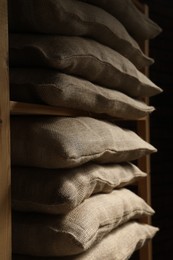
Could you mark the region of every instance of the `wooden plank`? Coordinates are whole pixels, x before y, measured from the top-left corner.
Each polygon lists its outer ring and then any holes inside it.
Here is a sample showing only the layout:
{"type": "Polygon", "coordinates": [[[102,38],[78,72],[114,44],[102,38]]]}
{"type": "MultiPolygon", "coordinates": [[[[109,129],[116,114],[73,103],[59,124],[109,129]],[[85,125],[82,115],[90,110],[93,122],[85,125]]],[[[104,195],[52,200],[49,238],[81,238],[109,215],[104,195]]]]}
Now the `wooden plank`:
{"type": "MultiPolygon", "coordinates": [[[[136,123],[136,120],[132,119],[126,120],[128,119],[118,118],[114,118],[104,114],[98,114],[80,110],[62,107],[58,107],[46,105],[36,104],[26,103],[22,102],[10,101],[10,113],[13,115],[41,115],[60,116],[67,116],[71,117],[76,116],[86,116],[100,119],[114,121],[115,123],[115,120],[122,121],[135,121],[136,123]]],[[[137,120],[139,121],[145,121],[146,119],[146,117],[142,117],[137,120]]]]}
{"type": "MultiPolygon", "coordinates": [[[[138,165],[141,170],[147,173],[147,177],[144,179],[139,181],[138,189],[138,193],[140,197],[142,197],[150,206],[151,204],[151,192],[150,173],[150,155],[143,157],[138,160],[138,165]]],[[[144,121],[138,121],[137,126],[137,132],[141,134],[139,135],[145,140],[148,142],[150,142],[149,130],[149,118],[148,118],[144,121]]],[[[140,249],[140,260],[152,260],[152,241],[148,241],[146,245],[140,249]]],[[[149,216],[141,218],[141,222],[144,223],[151,224],[151,217],[149,216]]]]}
{"type": "Polygon", "coordinates": [[[9,96],[8,73],[8,67],[7,63],[8,59],[8,43],[7,20],[7,0],[0,0],[0,33],[1,37],[0,44],[0,117],[1,121],[0,130],[0,260],[11,260],[11,214],[10,193],[10,130],[10,123],[9,100],[9,96]]]}
{"type": "MultiPolygon", "coordinates": [[[[138,191],[138,195],[144,199],[150,206],[151,204],[151,193],[150,172],[150,156],[146,156],[141,158],[138,160],[138,165],[141,170],[147,173],[147,177],[143,180],[139,180],[138,191]]],[[[137,131],[138,133],[145,141],[150,142],[150,127],[149,116],[147,116],[144,121],[138,121],[137,124],[137,131]]],[[[145,246],[140,249],[139,256],[140,260],[152,260],[152,241],[149,241],[145,246]]],[[[149,41],[145,41],[141,43],[139,43],[141,48],[145,54],[149,56],[149,41]]],[[[138,5],[137,5],[141,12],[142,12],[147,16],[149,15],[149,11],[148,6],[144,4],[138,3],[138,5]]],[[[143,217],[140,222],[144,223],[151,224],[151,217],[147,216],[149,217],[143,217]]],[[[142,71],[148,78],[149,75],[149,71],[148,67],[145,67],[142,71]]],[[[148,104],[149,104],[149,99],[144,97],[143,101],[148,104]]]]}
{"type": "MultiPolygon", "coordinates": [[[[143,180],[139,180],[138,185],[138,195],[144,199],[150,206],[151,204],[151,198],[150,167],[150,156],[146,156],[141,158],[138,160],[138,165],[140,169],[147,173],[147,177],[143,180]]],[[[145,120],[141,121],[137,121],[137,132],[145,141],[150,142],[150,134],[149,117],[146,117],[145,120]]],[[[141,248],[139,252],[139,259],[142,260],[152,260],[152,241],[149,241],[146,245],[141,248]]],[[[138,9],[147,16],[149,15],[149,10],[147,5],[143,4],[137,0],[132,0],[138,9]]],[[[139,42],[139,44],[142,50],[145,54],[145,55],[149,55],[149,41],[145,41],[143,42],[139,42]]],[[[144,223],[151,224],[151,217],[145,217],[141,219],[141,222],[144,223]]],[[[149,76],[149,71],[148,67],[145,67],[141,72],[145,74],[147,76],[149,76]]],[[[141,99],[147,104],[149,104],[149,100],[150,99],[146,98],[141,99]]]]}
{"type": "Polygon", "coordinates": [[[10,101],[10,110],[12,115],[43,115],[62,116],[85,116],[90,116],[90,113],[88,112],[77,110],[69,108],[56,107],[52,106],[36,104],[25,103],[21,102],[10,101]]]}
{"type": "MultiPolygon", "coordinates": [[[[138,165],[140,168],[142,170],[147,173],[147,177],[146,180],[141,180],[139,183],[139,195],[144,198],[146,202],[150,205],[151,205],[151,199],[150,194],[151,196],[150,187],[150,155],[143,157],[138,160],[138,165]]],[[[150,141],[149,132],[149,119],[146,119],[146,120],[138,122],[137,128],[138,133],[140,133],[141,138],[148,142],[150,141]]]]}

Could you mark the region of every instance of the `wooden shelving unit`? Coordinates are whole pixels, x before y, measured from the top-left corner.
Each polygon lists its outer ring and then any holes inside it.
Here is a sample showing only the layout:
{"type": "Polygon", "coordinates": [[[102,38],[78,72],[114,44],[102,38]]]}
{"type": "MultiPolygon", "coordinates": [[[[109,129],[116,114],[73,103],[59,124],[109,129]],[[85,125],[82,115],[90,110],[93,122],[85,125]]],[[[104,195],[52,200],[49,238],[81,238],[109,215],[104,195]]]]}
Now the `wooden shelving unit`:
{"type": "MultiPolygon", "coordinates": [[[[9,101],[9,92],[8,69],[8,47],[7,4],[7,0],[0,0],[0,33],[1,37],[0,48],[0,260],[10,260],[12,255],[11,248],[11,213],[10,190],[10,113],[13,115],[42,115],[75,116],[79,115],[86,116],[96,116],[83,111],[79,111],[66,108],[57,108],[49,106],[22,103],[9,101]]],[[[145,171],[148,175],[146,179],[142,180],[137,183],[138,193],[148,204],[151,204],[150,191],[150,160],[149,156],[147,156],[138,160],[138,165],[141,170],[145,171]]],[[[148,142],[150,142],[149,131],[149,116],[136,121],[137,127],[137,133],[148,142]]],[[[140,260],[152,260],[152,243],[150,242],[140,250],[140,260]]],[[[138,7],[146,14],[149,12],[147,6],[137,3],[138,7]]],[[[148,54],[148,42],[145,42],[143,46],[144,53],[148,54]]],[[[150,217],[146,217],[141,221],[150,224],[151,222],[150,217]]],[[[147,68],[144,72],[148,76],[148,72],[147,68]]]]}

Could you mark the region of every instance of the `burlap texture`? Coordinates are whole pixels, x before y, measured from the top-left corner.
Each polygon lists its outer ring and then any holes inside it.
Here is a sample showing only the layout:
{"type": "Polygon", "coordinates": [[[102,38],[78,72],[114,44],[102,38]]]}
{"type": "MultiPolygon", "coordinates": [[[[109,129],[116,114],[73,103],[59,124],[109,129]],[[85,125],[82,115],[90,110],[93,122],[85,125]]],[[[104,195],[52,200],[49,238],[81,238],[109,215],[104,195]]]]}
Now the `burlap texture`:
{"type": "Polygon", "coordinates": [[[125,163],[123,164],[110,164],[106,165],[90,164],[83,165],[83,166],[67,170],[54,170],[37,168],[27,167],[12,167],[12,203],[13,209],[21,211],[31,211],[55,214],[64,214],[76,207],[93,194],[100,193],[110,193],[115,188],[119,188],[130,184],[140,178],[147,175],[134,165],[129,163],[125,163]]]}
{"type": "Polygon", "coordinates": [[[147,66],[153,63],[153,60],[144,55],[136,41],[129,35],[123,25],[114,17],[102,9],[92,5],[73,0],[36,0],[38,1],[33,0],[27,1],[19,0],[13,1],[9,1],[9,16],[10,30],[14,32],[31,32],[62,35],[75,36],[86,36],[112,48],[117,51],[130,60],[139,68],[147,66]]]}
{"type": "Polygon", "coordinates": [[[91,83],[91,82],[72,76],[54,71],[55,70],[33,69],[26,69],[18,68],[10,70],[10,88],[11,100],[33,103],[41,103],[55,106],[72,108],[94,113],[105,114],[114,117],[128,119],[137,119],[145,116],[153,111],[154,107],[146,105],[144,102],[134,99],[118,91],[105,88],[91,83]]]}
{"type": "Polygon", "coordinates": [[[36,257],[21,255],[13,255],[13,260],[58,260],[62,259],[63,260],[122,260],[129,259],[135,250],[139,249],[149,240],[153,238],[158,231],[158,228],[146,224],[142,224],[132,221],[127,223],[120,226],[119,228],[115,229],[102,239],[99,243],[95,245],[90,249],[83,253],[75,256],[65,257],[36,257]]]}
{"type": "Polygon", "coordinates": [[[148,17],[142,13],[139,9],[137,9],[132,0],[109,0],[109,5],[106,0],[80,0],[83,2],[87,2],[94,5],[101,7],[106,10],[114,16],[120,21],[122,22],[122,23],[130,34],[137,40],[141,41],[153,38],[157,36],[162,30],[157,24],[148,17]]]}
{"type": "Polygon", "coordinates": [[[152,81],[139,71],[136,68],[129,60],[117,52],[93,40],[80,37],[56,36],[34,34],[10,34],[10,40],[9,59],[11,67],[44,67],[58,69],[65,73],[79,76],[90,81],[106,87],[118,90],[132,97],[147,96],[155,95],[163,91],[152,82],[152,81]]]}
{"type": "Polygon", "coordinates": [[[136,159],[156,151],[156,149],[150,144],[141,139],[137,134],[132,131],[118,127],[114,124],[89,117],[78,117],[74,118],[50,116],[34,117],[19,116],[21,117],[13,117],[11,120],[11,153],[12,165],[49,168],[66,168],[78,166],[90,161],[94,161],[100,163],[116,163],[135,160],[136,159]]]}
{"type": "Polygon", "coordinates": [[[129,190],[124,188],[119,190],[115,190],[108,194],[100,194],[92,196],[74,209],[65,215],[52,215],[25,213],[13,213],[13,252],[16,253],[40,256],[53,256],[72,255],[80,253],[87,250],[93,245],[98,242],[107,234],[112,230],[131,219],[135,219],[145,215],[152,215],[154,212],[150,206],[141,198],[129,190]]]}

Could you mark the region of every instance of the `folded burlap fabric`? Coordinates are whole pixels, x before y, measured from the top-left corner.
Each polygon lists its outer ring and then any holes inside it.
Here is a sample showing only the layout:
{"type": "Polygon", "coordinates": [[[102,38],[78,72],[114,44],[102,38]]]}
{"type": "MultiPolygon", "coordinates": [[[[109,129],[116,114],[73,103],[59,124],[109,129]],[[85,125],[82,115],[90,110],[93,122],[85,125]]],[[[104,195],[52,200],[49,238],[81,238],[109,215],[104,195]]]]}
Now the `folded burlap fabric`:
{"type": "Polygon", "coordinates": [[[131,221],[126,223],[115,229],[106,236],[98,243],[85,252],[81,254],[73,256],[61,257],[38,257],[22,255],[13,255],[13,260],[70,260],[101,260],[99,259],[106,260],[120,260],[129,259],[136,249],[140,249],[146,242],[154,237],[158,230],[158,228],[146,224],[142,224],[135,222],[131,221]]]}
{"type": "Polygon", "coordinates": [[[9,29],[14,32],[54,34],[72,36],[82,36],[94,39],[99,42],[117,51],[130,60],[139,68],[147,66],[153,63],[153,60],[143,54],[136,41],[130,36],[122,24],[117,19],[101,8],[78,1],[72,0],[36,0],[25,1],[19,0],[14,1],[12,0],[9,3],[9,29]]]}
{"type": "Polygon", "coordinates": [[[130,184],[138,179],[147,176],[139,168],[134,165],[129,163],[100,165],[92,163],[69,169],[53,169],[55,170],[29,167],[12,167],[12,172],[11,176],[12,180],[12,205],[13,209],[21,211],[44,212],[42,213],[60,214],[68,212],[80,204],[86,199],[90,197],[91,195],[99,193],[110,193],[113,189],[122,187],[130,184]]]}
{"type": "Polygon", "coordinates": [[[55,256],[72,255],[84,252],[96,243],[102,240],[102,238],[115,228],[132,219],[140,218],[141,216],[152,215],[154,212],[150,206],[141,198],[134,193],[127,189],[121,189],[119,190],[115,190],[108,194],[100,194],[92,196],[74,209],[65,215],[56,215],[24,213],[19,213],[17,212],[13,214],[13,252],[16,253],[40,256],[55,256]]]}
{"type": "Polygon", "coordinates": [[[10,34],[9,62],[12,67],[43,67],[57,69],[65,73],[78,76],[102,86],[120,91],[132,97],[153,96],[163,91],[158,87],[148,78],[138,70],[136,68],[129,60],[114,50],[95,41],[90,39],[79,37],[50,35],[28,34],[10,34]]]}
{"type": "Polygon", "coordinates": [[[130,130],[121,128],[112,123],[88,117],[77,117],[73,118],[63,117],[54,117],[46,116],[38,117],[21,116],[11,118],[11,155],[12,165],[48,168],[69,168],[81,165],[90,161],[94,161],[98,163],[114,163],[125,162],[135,160],[145,155],[156,152],[156,150],[153,146],[142,139],[134,132],[130,130]]]}

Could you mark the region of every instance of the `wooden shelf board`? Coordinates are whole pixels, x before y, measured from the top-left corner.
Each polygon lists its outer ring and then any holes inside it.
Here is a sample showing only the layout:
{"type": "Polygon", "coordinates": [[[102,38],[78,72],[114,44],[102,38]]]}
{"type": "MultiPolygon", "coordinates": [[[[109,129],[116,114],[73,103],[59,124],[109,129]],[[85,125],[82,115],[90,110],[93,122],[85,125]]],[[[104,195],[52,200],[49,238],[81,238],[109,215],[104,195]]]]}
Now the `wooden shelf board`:
{"type": "MultiPolygon", "coordinates": [[[[19,102],[14,101],[10,101],[10,110],[12,115],[43,115],[62,116],[67,116],[71,117],[76,116],[87,116],[96,118],[101,119],[106,119],[123,121],[125,120],[124,119],[119,118],[115,118],[108,116],[104,114],[98,114],[85,111],[68,108],[51,106],[47,105],[35,104],[19,102]]],[[[146,119],[146,117],[141,117],[143,118],[138,119],[138,121],[145,121],[146,119]]],[[[129,121],[136,121],[136,119],[129,119],[129,121]]],[[[127,118],[126,120],[124,121],[127,121],[127,118]]]]}
{"type": "Polygon", "coordinates": [[[51,106],[46,105],[34,104],[20,102],[10,101],[10,110],[12,115],[43,115],[68,116],[73,116],[82,115],[89,116],[89,113],[85,112],[86,111],[81,111],[68,108],[64,108],[51,106]]]}

